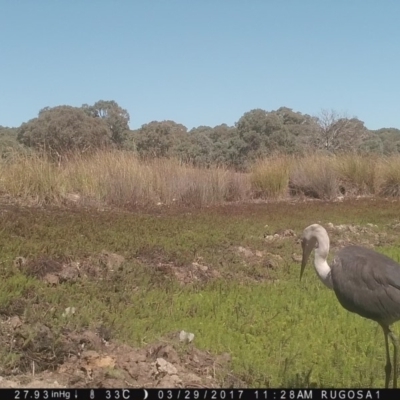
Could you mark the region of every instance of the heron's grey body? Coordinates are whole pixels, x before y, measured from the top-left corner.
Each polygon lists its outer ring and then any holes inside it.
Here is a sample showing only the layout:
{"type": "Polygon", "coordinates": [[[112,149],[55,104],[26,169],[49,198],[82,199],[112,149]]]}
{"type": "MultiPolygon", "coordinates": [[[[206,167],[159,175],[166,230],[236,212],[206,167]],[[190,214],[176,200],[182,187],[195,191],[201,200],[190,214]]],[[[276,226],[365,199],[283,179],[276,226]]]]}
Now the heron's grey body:
{"type": "Polygon", "coordinates": [[[304,230],[302,238],[303,256],[301,272],[301,278],[309,256],[313,249],[315,249],[315,258],[314,265],[318,276],[327,287],[333,289],[341,305],[347,310],[379,323],[384,331],[387,363],[385,369],[386,374],[385,387],[389,384],[392,367],[390,361],[388,338],[389,336],[394,346],[394,368],[393,387],[397,387],[397,378],[396,374],[398,347],[398,339],[390,329],[390,325],[400,319],[400,265],[390,258],[365,247],[355,246],[346,247],[337,252],[330,267],[326,261],[329,251],[329,238],[325,229],[317,224],[312,224],[304,230]]]}
{"type": "Polygon", "coordinates": [[[364,317],[385,325],[390,325],[399,320],[400,320],[400,265],[390,258],[385,256],[370,249],[358,246],[349,246],[342,249],[337,253],[331,266],[331,276],[333,289],[341,305],[347,310],[358,314],[364,317]]]}

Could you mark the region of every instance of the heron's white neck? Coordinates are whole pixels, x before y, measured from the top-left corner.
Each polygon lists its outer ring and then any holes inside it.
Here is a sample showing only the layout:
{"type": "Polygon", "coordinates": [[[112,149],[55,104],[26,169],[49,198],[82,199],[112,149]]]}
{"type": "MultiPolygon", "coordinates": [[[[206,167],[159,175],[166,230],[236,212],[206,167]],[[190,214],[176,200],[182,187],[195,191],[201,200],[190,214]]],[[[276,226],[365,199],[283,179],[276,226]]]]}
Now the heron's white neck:
{"type": "Polygon", "coordinates": [[[315,250],[314,260],[314,264],[317,274],[321,280],[329,289],[333,289],[332,281],[331,276],[331,269],[327,262],[327,258],[329,253],[329,236],[325,230],[317,232],[316,238],[318,242],[318,246],[315,250]]]}

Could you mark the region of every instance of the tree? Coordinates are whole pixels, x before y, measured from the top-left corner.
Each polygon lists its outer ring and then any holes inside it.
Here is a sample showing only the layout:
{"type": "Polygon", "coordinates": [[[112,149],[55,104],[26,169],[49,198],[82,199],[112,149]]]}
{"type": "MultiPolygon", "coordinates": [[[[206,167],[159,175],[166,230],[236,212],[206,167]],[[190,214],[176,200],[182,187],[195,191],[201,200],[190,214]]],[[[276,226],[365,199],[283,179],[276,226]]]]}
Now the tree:
{"type": "Polygon", "coordinates": [[[90,117],[83,110],[79,108],[68,106],[59,106],[52,108],[45,108],[40,111],[38,117],[22,124],[18,131],[17,139],[21,143],[36,150],[43,150],[50,155],[58,157],[63,154],[70,151],[75,151],[86,152],[111,145],[111,133],[107,125],[104,121],[90,117]]]}
{"type": "Polygon", "coordinates": [[[211,155],[211,162],[217,165],[223,165],[233,167],[239,169],[241,168],[237,145],[239,141],[242,146],[244,143],[240,141],[237,128],[233,126],[229,126],[224,124],[216,126],[206,133],[211,140],[212,144],[211,155]]]}
{"type": "Polygon", "coordinates": [[[127,136],[129,129],[129,124],[130,118],[129,114],[126,110],[122,108],[114,101],[108,101],[100,100],[91,106],[86,104],[82,105],[82,109],[90,116],[96,118],[100,118],[104,120],[108,126],[111,132],[111,139],[118,147],[122,147],[124,142],[127,138],[127,136]]]}
{"type": "Polygon", "coordinates": [[[374,153],[380,155],[384,154],[384,145],[382,141],[379,137],[375,136],[362,142],[360,146],[360,152],[365,153],[374,153]]]}
{"type": "Polygon", "coordinates": [[[318,148],[319,126],[315,118],[307,114],[303,114],[299,112],[295,112],[291,109],[286,107],[282,107],[275,111],[274,111],[282,120],[286,131],[290,134],[288,138],[288,152],[306,153],[311,150],[314,151],[318,148]]]}
{"type": "Polygon", "coordinates": [[[208,135],[208,132],[213,129],[209,127],[200,127],[194,128],[186,135],[185,139],[179,141],[175,148],[175,153],[177,157],[184,161],[189,162],[196,166],[209,166],[212,162],[211,157],[212,155],[213,145],[212,141],[208,135]]]}
{"type": "Polygon", "coordinates": [[[364,125],[364,122],[356,118],[349,118],[344,115],[339,114],[333,110],[322,110],[316,120],[319,127],[319,148],[324,149],[329,152],[334,153],[352,150],[358,150],[363,141],[367,140],[370,137],[369,132],[364,125]]]}
{"type": "Polygon", "coordinates": [[[174,147],[174,153],[181,159],[192,163],[197,166],[223,165],[227,166],[238,167],[237,158],[237,152],[232,147],[232,139],[237,137],[237,131],[235,127],[230,127],[225,124],[213,127],[207,126],[201,126],[193,128],[186,134],[184,139],[180,140],[176,147],[174,147]]]}
{"type": "Polygon", "coordinates": [[[371,140],[377,148],[379,146],[383,154],[388,155],[400,152],[400,130],[396,128],[382,128],[377,130],[371,131],[371,140]]]}
{"type": "Polygon", "coordinates": [[[153,121],[147,124],[142,125],[141,128],[136,131],[134,139],[137,151],[141,156],[150,157],[166,157],[176,155],[178,146],[182,144],[182,142],[188,139],[187,131],[186,127],[173,121],[167,120],[165,121],[153,121]]]}
{"type": "Polygon", "coordinates": [[[296,145],[295,136],[289,128],[290,124],[293,129],[293,122],[291,118],[295,114],[290,109],[282,108],[278,110],[269,112],[259,109],[252,110],[244,114],[236,124],[239,138],[241,140],[234,140],[238,148],[238,156],[241,160],[240,163],[244,166],[257,158],[264,157],[276,152],[293,153],[296,149],[296,145]]]}
{"type": "Polygon", "coordinates": [[[24,149],[22,145],[17,141],[17,137],[18,129],[14,128],[4,127],[0,125],[0,158],[6,158],[14,152],[16,151],[20,152],[24,149]]]}
{"type": "Polygon", "coordinates": [[[267,153],[265,146],[268,138],[275,129],[279,129],[280,124],[278,120],[275,118],[270,119],[267,111],[260,109],[255,109],[245,113],[236,124],[238,135],[238,139],[233,141],[237,150],[238,163],[244,166],[252,161],[256,158],[262,156],[267,153]]]}

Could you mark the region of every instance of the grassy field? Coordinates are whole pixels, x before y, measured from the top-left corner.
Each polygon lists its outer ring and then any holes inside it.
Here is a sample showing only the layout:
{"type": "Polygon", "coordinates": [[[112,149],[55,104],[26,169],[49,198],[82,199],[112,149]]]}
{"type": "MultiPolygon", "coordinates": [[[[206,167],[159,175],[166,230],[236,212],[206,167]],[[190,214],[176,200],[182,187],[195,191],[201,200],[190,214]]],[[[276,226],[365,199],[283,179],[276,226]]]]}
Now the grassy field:
{"type": "MultiPolygon", "coordinates": [[[[113,339],[136,346],[145,345],[171,332],[184,329],[195,334],[195,345],[216,354],[227,352],[232,356],[232,372],[250,387],[379,387],[384,385],[384,369],[385,359],[383,334],[377,324],[347,312],[339,305],[334,294],[321,284],[311,266],[307,268],[304,279],[299,283],[299,264],[292,260],[292,253],[302,253],[295,237],[267,242],[263,235],[290,228],[297,234],[313,222],[358,225],[376,224],[378,234],[387,233],[377,249],[395,259],[400,260],[399,241],[393,224],[398,218],[399,203],[394,201],[363,199],[340,202],[279,202],[267,204],[228,205],[197,209],[162,208],[149,212],[100,211],[77,209],[2,207],[0,214],[0,314],[4,316],[20,315],[30,326],[39,321],[54,331],[54,350],[56,354],[57,334],[66,329],[77,330],[102,324],[109,328],[113,339]],[[52,260],[81,261],[100,253],[103,249],[126,257],[123,267],[115,271],[111,280],[92,279],[49,286],[28,270],[18,271],[12,261],[18,256],[48,264],[52,260]],[[194,262],[198,262],[217,272],[219,277],[206,279],[183,285],[156,265],[171,265],[184,270],[194,262]],[[240,246],[253,252],[264,251],[263,257],[246,256],[235,250],[240,246]],[[268,254],[279,255],[282,260],[273,268],[266,262],[268,254]],[[76,307],[76,312],[72,318],[61,317],[66,307],[76,307]]],[[[0,363],[4,371],[26,366],[22,350],[3,345],[0,349],[0,363]]],[[[226,376],[226,370],[218,376],[223,387],[226,376]]],[[[333,246],[341,235],[337,234],[332,236],[333,246]]]]}

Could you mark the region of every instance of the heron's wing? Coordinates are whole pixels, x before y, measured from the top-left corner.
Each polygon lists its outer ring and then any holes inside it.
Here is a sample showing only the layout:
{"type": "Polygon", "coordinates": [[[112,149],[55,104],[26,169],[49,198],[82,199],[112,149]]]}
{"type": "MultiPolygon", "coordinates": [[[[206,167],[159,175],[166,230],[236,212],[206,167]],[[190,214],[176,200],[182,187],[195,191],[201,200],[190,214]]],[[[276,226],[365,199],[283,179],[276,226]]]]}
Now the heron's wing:
{"type": "Polygon", "coordinates": [[[350,311],[360,314],[364,317],[388,324],[400,319],[400,265],[388,257],[369,249],[357,246],[349,246],[340,250],[337,254],[332,265],[332,280],[335,293],[343,307],[350,311]]]}

